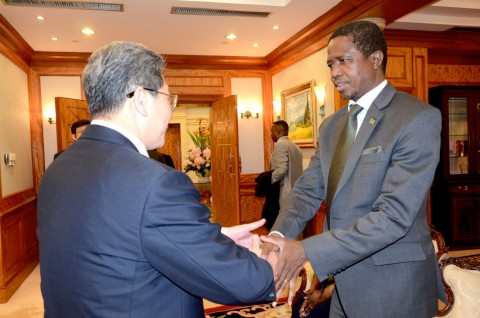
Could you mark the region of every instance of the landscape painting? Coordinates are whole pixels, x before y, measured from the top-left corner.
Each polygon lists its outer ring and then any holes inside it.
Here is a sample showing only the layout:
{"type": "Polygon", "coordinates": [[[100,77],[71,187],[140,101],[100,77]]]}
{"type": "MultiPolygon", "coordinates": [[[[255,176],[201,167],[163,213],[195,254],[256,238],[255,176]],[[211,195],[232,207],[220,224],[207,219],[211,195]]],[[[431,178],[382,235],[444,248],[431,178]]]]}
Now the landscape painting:
{"type": "Polygon", "coordinates": [[[314,91],[314,81],[310,81],[287,90],[281,93],[282,101],[282,116],[289,126],[289,139],[296,143],[300,147],[316,147],[316,103],[314,91]]]}

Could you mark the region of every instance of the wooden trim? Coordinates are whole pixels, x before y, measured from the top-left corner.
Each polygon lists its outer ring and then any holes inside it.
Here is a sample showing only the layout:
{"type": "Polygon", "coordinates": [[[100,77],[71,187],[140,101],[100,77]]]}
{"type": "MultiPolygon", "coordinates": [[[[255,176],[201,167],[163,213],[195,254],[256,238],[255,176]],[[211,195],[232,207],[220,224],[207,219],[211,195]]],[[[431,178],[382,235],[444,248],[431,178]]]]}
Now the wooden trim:
{"type": "Polygon", "coordinates": [[[296,34],[291,38],[279,46],[266,57],[273,75],[318,51],[326,47],[328,43],[328,39],[335,29],[348,22],[359,19],[370,17],[380,17],[385,19],[388,24],[405,15],[435,2],[431,0],[407,0],[403,1],[391,0],[352,0],[350,1],[342,1],[333,8],[296,34]]]}
{"type": "Polygon", "coordinates": [[[41,100],[40,75],[33,70],[30,70],[28,76],[29,105],[30,123],[31,144],[32,152],[32,166],[34,186],[38,193],[38,190],[41,179],[44,173],[45,169],[44,144],[43,129],[43,114],[41,100]]]}
{"type": "Polygon", "coordinates": [[[460,65],[438,64],[429,64],[428,69],[428,76],[429,74],[428,82],[430,87],[438,86],[443,85],[466,85],[473,86],[480,85],[480,65],[460,65]]]}
{"type": "Polygon", "coordinates": [[[71,52],[44,52],[40,51],[34,52],[33,57],[32,55],[30,66],[36,68],[36,67],[53,68],[62,68],[75,69],[79,68],[83,70],[86,64],[91,53],[71,52]]]}
{"type": "Polygon", "coordinates": [[[32,55],[34,51],[29,45],[13,27],[0,13],[0,52],[4,55],[20,68],[27,73],[29,69],[29,63],[32,55]]]}
{"type": "Polygon", "coordinates": [[[0,203],[0,216],[3,216],[9,213],[13,208],[22,204],[26,202],[28,202],[36,198],[36,193],[34,188],[30,188],[10,195],[3,198],[2,199],[0,203]]]}
{"type": "Polygon", "coordinates": [[[430,54],[430,49],[454,51],[456,52],[463,51],[474,51],[480,49],[480,42],[471,40],[480,33],[477,31],[460,31],[450,30],[442,32],[423,31],[413,30],[406,30],[386,29],[384,32],[386,38],[389,46],[423,47],[428,48],[430,54]]]}
{"type": "Polygon", "coordinates": [[[413,48],[413,83],[414,91],[413,95],[422,100],[428,103],[428,56],[427,49],[423,48],[413,48]]]}
{"type": "Polygon", "coordinates": [[[164,55],[168,68],[173,69],[190,69],[193,67],[197,69],[214,70],[267,70],[269,65],[266,59],[262,57],[246,57],[224,56],[207,56],[185,55],[164,55]]]}

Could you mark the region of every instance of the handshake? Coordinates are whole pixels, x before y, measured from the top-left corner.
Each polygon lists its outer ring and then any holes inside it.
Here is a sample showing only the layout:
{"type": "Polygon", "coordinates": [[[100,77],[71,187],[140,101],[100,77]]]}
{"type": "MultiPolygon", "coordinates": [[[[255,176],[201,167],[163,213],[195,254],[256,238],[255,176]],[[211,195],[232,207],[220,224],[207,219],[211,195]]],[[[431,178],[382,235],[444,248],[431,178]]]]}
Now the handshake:
{"type": "Polygon", "coordinates": [[[281,237],[281,235],[274,233],[268,236],[259,236],[250,232],[259,228],[266,222],[263,218],[262,220],[248,224],[244,224],[227,228],[222,227],[222,233],[228,236],[238,244],[249,249],[253,253],[269,262],[273,269],[276,293],[278,298],[287,287],[289,288],[288,298],[288,302],[291,306],[293,300],[295,284],[299,273],[302,269],[308,260],[302,244],[298,241],[293,240],[281,237]]]}

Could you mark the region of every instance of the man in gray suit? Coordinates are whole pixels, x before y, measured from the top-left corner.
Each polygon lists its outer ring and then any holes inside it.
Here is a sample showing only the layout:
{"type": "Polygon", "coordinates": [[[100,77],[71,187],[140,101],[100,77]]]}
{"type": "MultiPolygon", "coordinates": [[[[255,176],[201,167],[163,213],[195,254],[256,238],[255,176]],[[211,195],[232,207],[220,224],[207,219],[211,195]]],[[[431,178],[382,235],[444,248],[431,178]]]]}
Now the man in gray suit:
{"type": "Polygon", "coordinates": [[[279,202],[281,207],[290,191],[298,178],[303,173],[303,166],[302,162],[303,156],[299,147],[293,142],[289,140],[288,135],[289,127],[286,121],[280,120],[273,123],[271,130],[271,138],[275,143],[270,162],[270,168],[272,171],[271,184],[280,181],[280,197],[279,202]]]}
{"type": "Polygon", "coordinates": [[[279,215],[270,236],[261,238],[266,242],[262,254],[265,258],[272,249],[281,255],[277,265],[276,288],[282,290],[306,262],[310,261],[320,282],[333,275],[336,283],[329,317],[387,318],[402,317],[428,318],[436,314],[438,297],[442,288],[426,215],[426,199],[439,158],[441,115],[437,109],[407,94],[398,91],[385,80],[387,45],[382,32],[373,22],[357,21],[342,26],[334,32],[329,41],[327,62],[333,83],[343,98],[350,100],[349,104],[324,121],[319,130],[318,148],[308,167],[297,181],[279,215]],[[337,147],[351,108],[358,108],[352,104],[363,107],[356,117],[358,123],[351,149],[346,158],[337,187],[329,191],[329,177],[333,178],[331,166],[338,165],[337,147]],[[326,198],[331,198],[327,207],[329,213],[324,233],[299,242],[295,240],[326,198]]]}

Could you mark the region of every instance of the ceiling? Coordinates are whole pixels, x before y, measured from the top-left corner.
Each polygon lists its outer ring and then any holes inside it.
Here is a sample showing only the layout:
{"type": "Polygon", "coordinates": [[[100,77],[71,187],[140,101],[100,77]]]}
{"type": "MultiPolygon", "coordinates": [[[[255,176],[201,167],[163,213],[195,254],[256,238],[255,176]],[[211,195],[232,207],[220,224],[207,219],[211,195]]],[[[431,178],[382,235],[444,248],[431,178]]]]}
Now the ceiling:
{"type": "MultiPolygon", "coordinates": [[[[35,51],[60,52],[92,52],[99,47],[115,40],[134,41],[142,43],[163,54],[176,55],[197,55],[262,57],[267,55],[298,32],[338,4],[341,0],[173,0],[103,0],[94,2],[105,4],[123,4],[123,11],[119,12],[78,9],[57,7],[53,8],[5,5],[11,1],[30,4],[35,2],[42,3],[50,2],[60,6],[73,2],[50,0],[0,0],[0,13],[35,51]],[[214,9],[241,11],[240,16],[251,12],[270,12],[267,17],[223,16],[215,16],[171,14],[172,7],[189,8],[214,9]],[[94,35],[86,36],[80,32],[83,27],[89,27],[95,31],[94,35]],[[230,41],[224,37],[230,33],[236,33],[238,38],[230,41]],[[45,21],[36,20],[38,15],[45,16],[45,21]],[[279,25],[278,31],[273,29],[273,25],[279,25]],[[51,40],[53,36],[58,37],[57,41],[51,40]]],[[[412,30],[435,31],[441,32],[453,28],[480,28],[480,0],[441,0],[430,6],[405,16],[391,24],[386,28],[412,30]]],[[[75,1],[72,3],[85,3],[85,1],[75,1]]]]}

